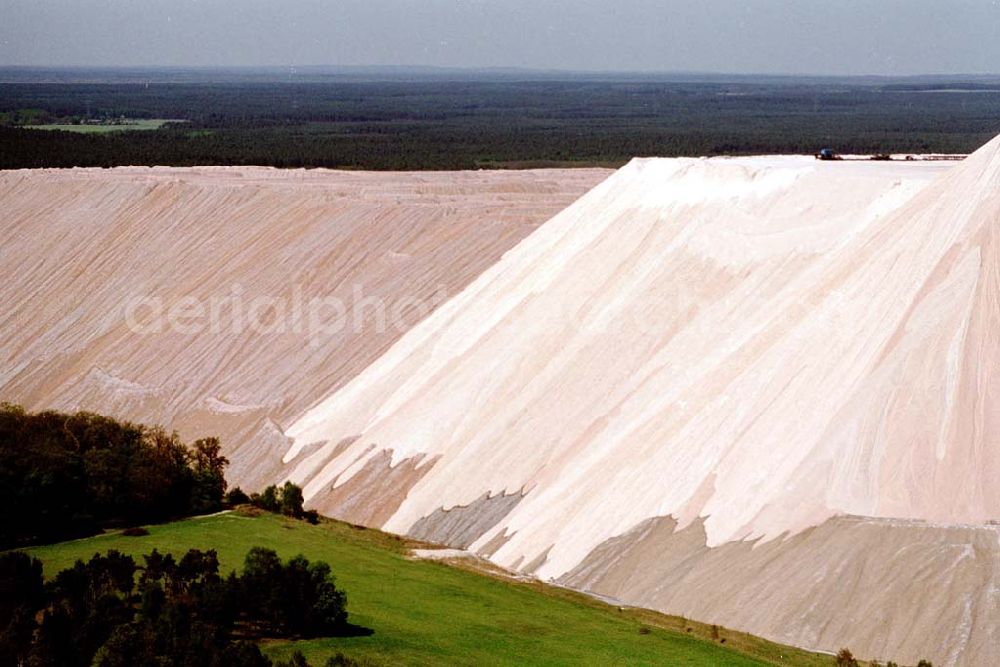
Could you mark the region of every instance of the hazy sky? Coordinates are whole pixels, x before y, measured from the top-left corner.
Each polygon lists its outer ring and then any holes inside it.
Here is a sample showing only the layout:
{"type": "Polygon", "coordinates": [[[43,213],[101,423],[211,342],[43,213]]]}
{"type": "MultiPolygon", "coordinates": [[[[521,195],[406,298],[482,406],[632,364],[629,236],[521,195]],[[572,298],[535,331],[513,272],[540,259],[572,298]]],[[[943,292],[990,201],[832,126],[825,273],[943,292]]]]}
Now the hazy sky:
{"type": "Polygon", "coordinates": [[[0,65],[171,66],[283,65],[421,65],[455,67],[518,67],[558,69],[843,74],[1000,73],[1000,0],[0,0],[0,65]]]}

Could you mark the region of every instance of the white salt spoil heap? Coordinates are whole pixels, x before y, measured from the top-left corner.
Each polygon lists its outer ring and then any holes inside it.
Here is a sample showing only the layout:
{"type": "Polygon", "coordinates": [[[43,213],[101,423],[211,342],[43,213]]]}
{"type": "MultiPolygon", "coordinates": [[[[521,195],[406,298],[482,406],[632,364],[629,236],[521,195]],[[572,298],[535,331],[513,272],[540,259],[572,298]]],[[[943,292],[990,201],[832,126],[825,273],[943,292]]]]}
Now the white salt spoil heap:
{"type": "Polygon", "coordinates": [[[865,162],[823,163],[807,158],[635,160],[520,243],[458,295],[396,342],[383,356],[291,425],[290,475],[325,512],[446,541],[459,541],[503,566],[563,580],[620,598],[826,650],[849,644],[862,656],[909,661],[923,655],[941,664],[986,664],[1000,660],[995,592],[1000,569],[995,528],[984,525],[1000,513],[1000,137],[958,165],[865,162]],[[879,543],[899,546],[858,578],[875,576],[874,586],[828,608],[817,592],[858,568],[867,547],[879,543]],[[657,591],[678,536],[690,534],[715,569],[657,591]],[[746,563],[758,549],[794,548],[801,586],[786,591],[789,574],[746,563]],[[847,541],[838,551],[812,542],[818,525],[847,541]],[[614,563],[653,539],[663,542],[622,569],[614,563]],[[860,525],[842,515],[887,519],[860,525]],[[657,531],[650,520],[670,521],[669,531],[657,531]],[[947,532],[967,523],[975,535],[947,532]]]}

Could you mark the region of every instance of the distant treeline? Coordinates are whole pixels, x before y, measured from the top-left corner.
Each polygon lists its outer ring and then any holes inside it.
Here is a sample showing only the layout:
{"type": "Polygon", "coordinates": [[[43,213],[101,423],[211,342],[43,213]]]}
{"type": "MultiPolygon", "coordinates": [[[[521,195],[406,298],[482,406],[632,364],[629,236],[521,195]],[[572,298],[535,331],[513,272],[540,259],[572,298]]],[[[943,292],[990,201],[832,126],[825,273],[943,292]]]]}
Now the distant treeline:
{"type": "Polygon", "coordinates": [[[227,484],[223,473],[228,462],[221,454],[217,438],[199,439],[189,447],[175,434],[158,427],[148,427],[85,412],[71,414],[49,411],[33,414],[10,404],[0,404],[0,537],[0,549],[30,543],[58,541],[91,534],[104,526],[149,523],[187,515],[213,512],[221,509],[227,484]]]}
{"type": "MultiPolygon", "coordinates": [[[[216,551],[191,550],[178,560],[153,550],[140,566],[130,557],[113,550],[59,572],[47,583],[42,580],[42,562],[18,551],[0,555],[0,665],[79,667],[269,667],[272,663],[252,640],[264,637],[312,637],[356,633],[361,629],[348,626],[345,593],[336,587],[327,563],[311,563],[301,555],[283,563],[274,551],[257,547],[247,554],[242,572],[221,576],[216,551]]],[[[338,655],[326,663],[332,666],[351,665],[355,662],[338,655]]],[[[306,664],[299,654],[291,663],[278,664],[300,667],[306,664]]]]}
{"type": "Polygon", "coordinates": [[[362,83],[231,83],[69,84],[11,83],[0,90],[0,168],[139,165],[252,165],[386,169],[459,169],[556,163],[617,164],[635,156],[659,156],[813,152],[826,145],[844,153],[927,152],[970,152],[1000,131],[1000,91],[978,89],[973,93],[922,93],[889,81],[882,85],[829,82],[754,82],[743,79],[734,82],[570,81],[442,81],[362,83]],[[45,118],[171,118],[186,121],[153,131],[93,135],[22,129],[25,119],[45,118]]]}

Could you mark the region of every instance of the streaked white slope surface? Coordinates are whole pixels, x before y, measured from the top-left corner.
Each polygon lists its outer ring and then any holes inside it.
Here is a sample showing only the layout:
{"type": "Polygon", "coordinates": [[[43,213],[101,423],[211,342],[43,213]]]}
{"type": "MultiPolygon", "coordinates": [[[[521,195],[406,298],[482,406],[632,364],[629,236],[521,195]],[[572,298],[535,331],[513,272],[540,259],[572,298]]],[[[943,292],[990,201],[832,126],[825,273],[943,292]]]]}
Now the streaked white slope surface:
{"type": "Polygon", "coordinates": [[[229,480],[251,490],[276,481],[281,455],[289,448],[282,429],[377,358],[420,316],[420,309],[405,307],[413,300],[431,307],[464,287],[525,236],[610,174],[604,170],[387,173],[273,169],[256,167],[138,168],[0,171],[0,398],[34,409],[88,409],[179,430],[186,439],[218,434],[230,459],[229,480]],[[219,326],[214,328],[203,317],[185,331],[165,325],[156,333],[127,326],[126,309],[132,298],[160,298],[164,313],[188,299],[208,310],[219,302],[219,326]],[[380,330],[369,307],[364,325],[336,327],[331,307],[318,311],[323,327],[310,327],[313,299],[356,303],[355,290],[385,306],[386,313],[404,313],[380,330]],[[279,324],[256,328],[233,323],[252,317],[250,305],[259,298],[266,307],[259,321],[279,324]],[[233,294],[245,305],[234,317],[233,294]]]}
{"type": "MultiPolygon", "coordinates": [[[[656,517],[674,517],[682,530],[697,521],[708,548],[760,537],[766,543],[845,514],[982,525],[1000,515],[1000,138],[960,164],[822,163],[806,158],[636,160],[531,235],[456,297],[400,339],[387,353],[288,429],[296,444],[284,459],[316,507],[406,533],[433,517],[479,510],[505,492],[524,496],[480,527],[471,547],[500,564],[556,579],[582,564],[596,548],[656,517]],[[380,476],[394,479],[379,498],[364,492],[380,476]],[[363,503],[382,507],[357,513],[363,503]]],[[[818,603],[801,587],[788,593],[801,599],[772,624],[741,618],[724,599],[700,611],[702,620],[732,621],[769,636],[818,646],[858,637],[866,651],[906,651],[929,647],[865,637],[828,621],[846,608],[834,609],[810,626],[788,620],[818,603]]],[[[980,578],[951,590],[940,605],[968,604],[981,627],[983,607],[961,597],[997,582],[997,549],[985,553],[969,545],[951,561],[973,558],[980,578]]],[[[939,661],[975,664],[992,639],[980,630],[971,637],[947,635],[939,661]]],[[[630,600],[676,611],[682,605],[667,592],[644,599],[633,589],[630,600]]],[[[937,561],[920,585],[930,588],[952,577],[937,561]]],[[[654,552],[629,567],[653,569],[665,554],[654,552]]],[[[859,563],[823,562],[828,575],[859,563]]],[[[577,576],[576,585],[594,586],[602,577],[577,576]]],[[[777,604],[777,592],[754,603],[777,604]]],[[[890,613],[887,627],[907,621],[890,613]]],[[[998,601],[982,601],[995,616],[998,601]]]]}

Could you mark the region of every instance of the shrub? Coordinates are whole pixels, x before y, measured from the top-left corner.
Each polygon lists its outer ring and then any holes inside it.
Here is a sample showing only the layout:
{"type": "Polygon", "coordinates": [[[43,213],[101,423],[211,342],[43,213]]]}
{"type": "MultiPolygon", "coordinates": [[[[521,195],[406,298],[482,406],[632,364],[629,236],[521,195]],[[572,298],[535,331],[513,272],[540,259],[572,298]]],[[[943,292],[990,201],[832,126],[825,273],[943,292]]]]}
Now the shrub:
{"type": "Polygon", "coordinates": [[[837,654],[835,660],[836,667],[859,667],[859,663],[850,650],[846,648],[842,648],[837,654]]]}
{"type": "Polygon", "coordinates": [[[263,490],[262,494],[251,496],[251,500],[253,504],[267,511],[276,513],[280,511],[280,500],[278,496],[279,492],[276,486],[270,485],[263,490]]]}
{"type": "Polygon", "coordinates": [[[288,661],[282,661],[275,664],[275,667],[309,667],[309,664],[303,654],[299,651],[295,651],[288,661]]]}
{"type": "Polygon", "coordinates": [[[248,504],[251,502],[250,497],[238,486],[227,492],[224,499],[225,505],[234,506],[248,504]]]}
{"type": "Polygon", "coordinates": [[[311,523],[318,523],[318,514],[314,511],[305,512],[303,508],[304,499],[301,487],[287,480],[281,488],[271,485],[265,488],[263,492],[259,494],[255,493],[250,496],[249,500],[252,505],[269,512],[278,513],[295,518],[305,518],[311,523]]]}

